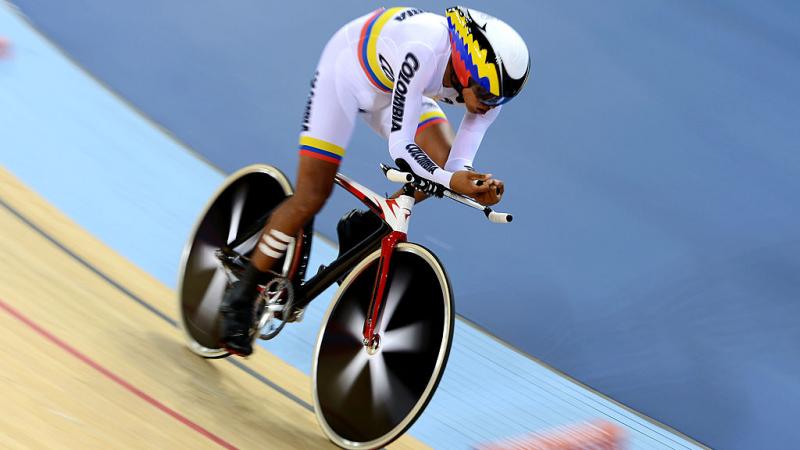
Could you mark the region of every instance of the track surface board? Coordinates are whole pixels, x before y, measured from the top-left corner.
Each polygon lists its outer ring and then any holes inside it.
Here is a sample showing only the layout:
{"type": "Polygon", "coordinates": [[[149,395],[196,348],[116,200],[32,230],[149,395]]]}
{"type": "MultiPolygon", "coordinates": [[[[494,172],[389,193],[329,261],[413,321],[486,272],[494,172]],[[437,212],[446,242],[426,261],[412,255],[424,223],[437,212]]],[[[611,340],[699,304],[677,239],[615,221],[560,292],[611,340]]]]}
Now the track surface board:
{"type": "MultiPolygon", "coordinates": [[[[0,168],[0,314],[0,334],[4,343],[0,350],[3,368],[0,374],[0,408],[6,413],[0,416],[0,448],[41,448],[45,447],[102,448],[333,448],[320,431],[309,405],[311,401],[309,377],[261,349],[251,359],[203,360],[190,353],[183,345],[180,331],[175,325],[177,316],[173,292],[84,232],[0,168]]],[[[392,448],[424,448],[414,438],[404,437],[392,448]]]]}

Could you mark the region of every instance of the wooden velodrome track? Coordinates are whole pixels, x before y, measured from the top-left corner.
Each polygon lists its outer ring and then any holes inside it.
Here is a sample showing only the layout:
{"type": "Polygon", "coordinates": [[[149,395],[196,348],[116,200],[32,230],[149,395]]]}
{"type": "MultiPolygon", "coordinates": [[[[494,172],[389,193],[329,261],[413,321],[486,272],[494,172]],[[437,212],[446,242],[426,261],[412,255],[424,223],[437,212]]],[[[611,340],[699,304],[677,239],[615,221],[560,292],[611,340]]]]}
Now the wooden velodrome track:
{"type": "MultiPolygon", "coordinates": [[[[20,183],[4,169],[0,168],[0,333],[4,345],[0,346],[0,431],[0,448],[294,448],[333,448],[319,429],[311,407],[311,385],[306,375],[260,348],[250,359],[203,360],[185,349],[178,326],[175,293],[102,244],[20,183]]],[[[425,448],[419,441],[405,435],[391,448],[425,448]]]]}

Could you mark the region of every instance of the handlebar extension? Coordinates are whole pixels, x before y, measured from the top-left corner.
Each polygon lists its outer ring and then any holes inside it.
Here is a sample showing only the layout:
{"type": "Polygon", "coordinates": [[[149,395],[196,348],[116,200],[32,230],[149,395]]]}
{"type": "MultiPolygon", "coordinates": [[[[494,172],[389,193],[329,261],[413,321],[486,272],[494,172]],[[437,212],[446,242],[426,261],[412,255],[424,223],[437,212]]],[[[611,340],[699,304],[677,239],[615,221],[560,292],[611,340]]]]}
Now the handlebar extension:
{"type": "Polygon", "coordinates": [[[445,196],[465,205],[483,211],[488,220],[494,223],[510,223],[513,219],[512,214],[508,213],[495,212],[490,207],[481,205],[471,198],[455,192],[442,185],[423,178],[411,173],[398,170],[381,163],[380,166],[387,179],[393,182],[409,184],[413,186],[416,190],[438,197],[445,196]]]}

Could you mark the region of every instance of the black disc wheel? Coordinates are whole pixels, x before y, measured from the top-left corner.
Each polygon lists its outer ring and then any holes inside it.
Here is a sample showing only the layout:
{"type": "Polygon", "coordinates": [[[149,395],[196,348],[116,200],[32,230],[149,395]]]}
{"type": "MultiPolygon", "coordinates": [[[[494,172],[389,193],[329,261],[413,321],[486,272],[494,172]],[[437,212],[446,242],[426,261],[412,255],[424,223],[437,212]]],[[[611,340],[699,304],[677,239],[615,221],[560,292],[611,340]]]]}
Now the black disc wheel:
{"type": "MultiPolygon", "coordinates": [[[[236,241],[241,241],[231,249],[240,255],[250,255],[259,238],[260,232],[271,210],[292,193],[292,187],[284,175],[276,168],[265,165],[253,165],[242,169],[228,177],[201,214],[185,246],[181,261],[178,290],[182,328],[189,348],[198,355],[208,358],[217,358],[229,355],[219,344],[219,319],[218,310],[224,294],[229,286],[232,272],[224,267],[218,254],[218,250],[236,241]],[[246,234],[249,238],[243,240],[246,234]]],[[[298,246],[288,248],[286,260],[293,261],[298,246]]],[[[282,267],[280,261],[276,268],[282,267]]]]}
{"type": "Polygon", "coordinates": [[[392,256],[390,273],[380,326],[376,331],[380,337],[377,348],[369,351],[363,343],[363,327],[368,311],[379,264],[380,250],[373,253],[355,267],[342,284],[327,313],[316,344],[312,377],[317,418],[327,436],[338,446],[355,449],[383,447],[396,439],[412,425],[427,405],[443,373],[452,341],[454,314],[453,302],[449,282],[442,266],[431,252],[415,244],[399,244],[392,256]]]}

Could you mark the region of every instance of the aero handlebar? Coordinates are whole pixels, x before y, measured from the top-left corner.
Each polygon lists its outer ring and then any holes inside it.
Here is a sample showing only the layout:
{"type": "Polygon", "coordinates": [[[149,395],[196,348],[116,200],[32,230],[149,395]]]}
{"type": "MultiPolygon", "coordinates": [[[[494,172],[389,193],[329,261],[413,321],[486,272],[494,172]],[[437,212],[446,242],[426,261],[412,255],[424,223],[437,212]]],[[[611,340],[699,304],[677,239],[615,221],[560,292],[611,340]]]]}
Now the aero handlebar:
{"type": "Polygon", "coordinates": [[[410,172],[404,172],[381,163],[380,166],[387,179],[393,182],[408,184],[412,185],[416,190],[436,196],[440,197],[444,196],[470,207],[483,211],[485,215],[491,222],[498,223],[510,223],[513,219],[512,214],[508,213],[495,212],[490,207],[482,205],[467,196],[457,193],[441,185],[420,177],[410,172]]]}

